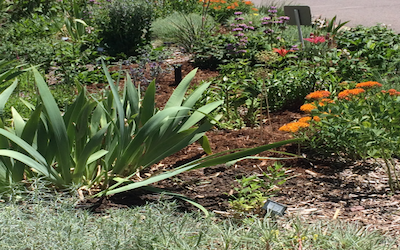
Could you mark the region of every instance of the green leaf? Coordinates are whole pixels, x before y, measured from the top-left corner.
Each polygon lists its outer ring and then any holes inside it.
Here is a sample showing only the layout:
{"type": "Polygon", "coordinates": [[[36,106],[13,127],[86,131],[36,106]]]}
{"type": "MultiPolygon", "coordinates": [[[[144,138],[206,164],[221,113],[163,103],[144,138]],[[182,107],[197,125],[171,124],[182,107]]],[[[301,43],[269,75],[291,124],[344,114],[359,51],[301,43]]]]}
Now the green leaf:
{"type": "Polygon", "coordinates": [[[125,182],[129,178],[122,180],[118,180],[116,184],[109,188],[109,189],[99,193],[97,196],[105,195],[109,195],[126,191],[149,185],[156,182],[169,178],[181,173],[192,169],[196,169],[210,166],[214,166],[219,164],[223,164],[230,161],[252,155],[274,148],[282,146],[287,144],[300,142],[300,139],[292,139],[288,140],[249,149],[243,149],[238,152],[226,155],[221,156],[215,155],[205,157],[201,159],[190,162],[170,171],[162,173],[158,175],[154,176],[142,181],[133,183],[117,188],[115,188],[125,182]]]}
{"type": "Polygon", "coordinates": [[[0,119],[2,118],[4,113],[4,109],[5,105],[12,93],[16,87],[18,83],[18,82],[17,78],[15,81],[0,94],[0,119]]]}
{"type": "Polygon", "coordinates": [[[59,109],[56,102],[43,78],[35,67],[33,71],[38,89],[40,94],[40,97],[42,101],[50,123],[53,132],[55,137],[54,139],[56,143],[58,151],[58,169],[60,169],[61,175],[65,183],[70,183],[72,179],[70,169],[72,166],[72,162],[70,158],[71,152],[70,143],[68,139],[67,130],[62,117],[59,109]]]}
{"type": "Polygon", "coordinates": [[[164,108],[168,108],[176,106],[181,106],[183,99],[188,88],[197,71],[197,69],[194,69],[188,74],[186,76],[181,82],[178,86],[174,91],[166,104],[164,108]]]}
{"type": "Polygon", "coordinates": [[[201,137],[198,141],[202,147],[205,152],[209,155],[212,154],[212,150],[207,136],[206,137],[205,135],[201,137]]]}
{"type": "Polygon", "coordinates": [[[0,155],[12,158],[21,162],[32,168],[42,174],[49,178],[52,181],[56,183],[58,181],[55,175],[48,170],[52,169],[45,165],[43,165],[31,158],[19,152],[14,151],[5,149],[0,149],[0,155]]]}
{"type": "Polygon", "coordinates": [[[141,125],[143,125],[153,116],[155,108],[155,95],[156,89],[155,84],[155,80],[153,80],[149,85],[145,93],[145,95],[142,102],[142,107],[140,111],[140,119],[141,125]]]}

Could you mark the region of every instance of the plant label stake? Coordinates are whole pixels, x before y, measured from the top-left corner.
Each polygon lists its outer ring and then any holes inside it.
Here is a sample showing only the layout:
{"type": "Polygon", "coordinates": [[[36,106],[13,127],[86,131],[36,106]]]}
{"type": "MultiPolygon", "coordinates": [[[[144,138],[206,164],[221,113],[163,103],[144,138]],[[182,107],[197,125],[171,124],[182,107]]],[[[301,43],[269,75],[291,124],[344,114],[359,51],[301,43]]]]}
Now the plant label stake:
{"type": "Polygon", "coordinates": [[[272,213],[270,214],[276,215],[283,216],[287,208],[287,207],[283,205],[273,201],[269,199],[268,199],[262,208],[268,212],[266,213],[272,213]]]}
{"type": "Polygon", "coordinates": [[[182,66],[181,64],[178,64],[174,65],[175,81],[175,85],[178,85],[182,80],[182,66]]]}
{"type": "Polygon", "coordinates": [[[308,6],[284,6],[284,14],[290,18],[288,24],[289,25],[297,25],[299,35],[299,39],[301,43],[302,47],[304,47],[304,43],[301,29],[301,25],[311,25],[311,14],[310,7],[308,6]]]}

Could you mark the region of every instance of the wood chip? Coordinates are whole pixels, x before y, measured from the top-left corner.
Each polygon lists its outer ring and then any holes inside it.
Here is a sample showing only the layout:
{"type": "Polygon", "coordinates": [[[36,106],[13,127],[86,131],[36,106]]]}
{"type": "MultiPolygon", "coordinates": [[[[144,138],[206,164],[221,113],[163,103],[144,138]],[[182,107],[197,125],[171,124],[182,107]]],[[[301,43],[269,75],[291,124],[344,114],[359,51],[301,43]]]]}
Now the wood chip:
{"type": "Polygon", "coordinates": [[[363,206],[353,206],[355,207],[351,207],[350,210],[353,212],[357,211],[361,211],[365,209],[364,208],[363,206]]]}
{"type": "Polygon", "coordinates": [[[315,177],[319,175],[315,172],[309,170],[305,170],[306,173],[311,175],[315,177]]]}
{"type": "Polygon", "coordinates": [[[333,217],[333,220],[336,220],[340,213],[340,209],[341,210],[339,207],[338,210],[337,208],[333,217]]]}

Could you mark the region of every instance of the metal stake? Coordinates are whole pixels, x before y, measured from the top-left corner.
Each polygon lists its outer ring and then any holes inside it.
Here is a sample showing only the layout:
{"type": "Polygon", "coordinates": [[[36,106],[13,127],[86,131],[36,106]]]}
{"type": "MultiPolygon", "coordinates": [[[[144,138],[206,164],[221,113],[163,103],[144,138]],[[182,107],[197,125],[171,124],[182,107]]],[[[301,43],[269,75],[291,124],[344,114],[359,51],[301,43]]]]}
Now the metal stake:
{"type": "Polygon", "coordinates": [[[300,20],[299,11],[296,9],[294,9],[294,12],[296,23],[298,29],[299,39],[301,43],[302,47],[304,47],[303,35],[302,34],[300,20]]]}

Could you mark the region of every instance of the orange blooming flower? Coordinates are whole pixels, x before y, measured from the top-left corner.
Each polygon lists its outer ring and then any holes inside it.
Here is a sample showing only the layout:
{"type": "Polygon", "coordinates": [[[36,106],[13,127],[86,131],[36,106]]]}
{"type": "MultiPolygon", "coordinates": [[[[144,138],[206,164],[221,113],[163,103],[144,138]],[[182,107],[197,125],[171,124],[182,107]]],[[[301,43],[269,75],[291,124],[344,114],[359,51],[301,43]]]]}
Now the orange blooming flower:
{"type": "Polygon", "coordinates": [[[279,49],[277,48],[273,48],[273,51],[276,52],[283,57],[285,57],[287,53],[292,52],[294,52],[294,50],[287,50],[283,48],[279,49]]]}
{"type": "Polygon", "coordinates": [[[256,8],[252,8],[253,11],[258,11],[258,9],[256,8]]]}
{"type": "Polygon", "coordinates": [[[238,7],[240,5],[236,2],[232,3],[234,4],[234,6],[238,7]]]}
{"type": "Polygon", "coordinates": [[[300,107],[300,110],[307,113],[311,113],[312,110],[317,109],[317,107],[315,105],[307,103],[308,104],[305,104],[300,107]]]}
{"type": "Polygon", "coordinates": [[[245,1],[245,4],[248,5],[252,5],[253,4],[252,1],[245,1]]]}
{"type": "Polygon", "coordinates": [[[400,95],[400,92],[394,89],[390,89],[387,91],[383,90],[380,92],[385,93],[387,93],[392,96],[394,95],[398,95],[396,96],[400,95]]]}
{"type": "Polygon", "coordinates": [[[320,117],[316,116],[314,116],[313,119],[314,121],[319,122],[321,121],[320,117]]]}
{"type": "Polygon", "coordinates": [[[297,132],[300,128],[304,128],[310,126],[308,123],[302,122],[293,122],[286,124],[280,127],[279,130],[280,131],[289,132],[293,132],[293,133],[297,132]]]}
{"type": "Polygon", "coordinates": [[[306,96],[306,99],[311,100],[316,100],[321,99],[327,97],[331,94],[329,91],[323,90],[318,90],[320,91],[316,91],[311,93],[306,96]]]}
{"type": "Polygon", "coordinates": [[[301,122],[308,123],[312,118],[309,116],[305,117],[303,117],[298,120],[298,122],[301,122]]]}
{"type": "Polygon", "coordinates": [[[330,99],[326,98],[323,98],[323,100],[322,98],[318,104],[320,106],[325,106],[326,103],[334,103],[334,101],[330,99]]]}
{"type": "Polygon", "coordinates": [[[232,9],[232,6],[227,6],[227,9],[232,9]]]}
{"type": "Polygon", "coordinates": [[[327,103],[334,103],[334,101],[328,98],[324,98],[320,100],[320,102],[327,103]]]}
{"type": "Polygon", "coordinates": [[[360,88],[355,88],[357,89],[350,89],[342,91],[338,94],[338,98],[340,99],[344,99],[349,100],[347,99],[351,96],[357,95],[361,93],[365,92],[365,90],[360,88]]]}
{"type": "Polygon", "coordinates": [[[366,82],[358,83],[356,86],[356,88],[367,88],[378,87],[382,87],[382,84],[378,83],[380,82],[372,81],[368,81],[366,82]]]}

